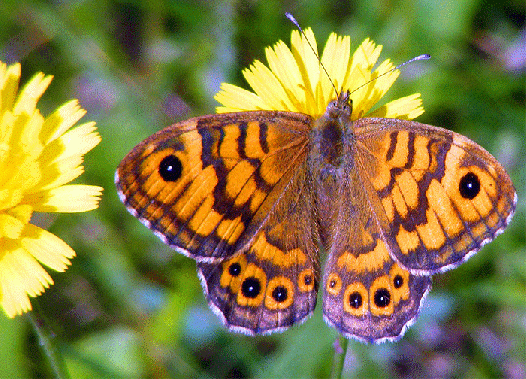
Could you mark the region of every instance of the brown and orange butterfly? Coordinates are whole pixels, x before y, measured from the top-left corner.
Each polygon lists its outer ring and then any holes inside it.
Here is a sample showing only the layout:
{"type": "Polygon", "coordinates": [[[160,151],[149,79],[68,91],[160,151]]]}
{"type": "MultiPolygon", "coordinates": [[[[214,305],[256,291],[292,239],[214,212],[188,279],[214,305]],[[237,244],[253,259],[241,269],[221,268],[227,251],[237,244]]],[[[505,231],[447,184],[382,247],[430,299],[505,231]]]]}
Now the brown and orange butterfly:
{"type": "MultiPolygon", "coordinates": [[[[511,219],[516,203],[516,194],[509,176],[493,156],[471,140],[445,129],[397,118],[363,117],[370,99],[377,100],[385,91],[380,87],[397,79],[374,80],[351,100],[347,88],[351,88],[353,73],[370,71],[375,59],[360,67],[358,50],[351,60],[345,53],[341,55],[349,62],[341,76],[323,57],[334,57],[326,50],[321,60],[343,90],[333,101],[327,102],[322,81],[291,87],[276,67],[261,71],[260,94],[270,72],[288,91],[286,100],[310,106],[311,111],[293,112],[278,110],[245,111],[204,116],[174,124],[141,142],[121,162],[115,175],[119,196],[131,213],[175,250],[196,260],[198,273],[210,306],[230,330],[250,334],[263,334],[284,330],[305,320],[314,310],[321,285],[324,319],[345,336],[369,342],[377,342],[398,338],[416,317],[423,299],[431,287],[431,275],[457,266],[502,232],[511,219]],[[318,116],[312,109],[320,102],[325,104],[325,112],[318,116]],[[321,254],[327,255],[322,269],[321,254]]],[[[247,76],[252,85],[259,69],[256,63],[247,76]]],[[[301,60],[300,50],[293,37],[293,58],[301,60]]],[[[314,77],[304,63],[305,77],[314,77]]],[[[247,101],[258,102],[255,98],[242,93],[247,101]]],[[[278,57],[279,43],[272,52],[278,57]]],[[[389,116],[388,107],[380,111],[389,116]]],[[[293,69],[285,74],[294,77],[293,69]]]]}

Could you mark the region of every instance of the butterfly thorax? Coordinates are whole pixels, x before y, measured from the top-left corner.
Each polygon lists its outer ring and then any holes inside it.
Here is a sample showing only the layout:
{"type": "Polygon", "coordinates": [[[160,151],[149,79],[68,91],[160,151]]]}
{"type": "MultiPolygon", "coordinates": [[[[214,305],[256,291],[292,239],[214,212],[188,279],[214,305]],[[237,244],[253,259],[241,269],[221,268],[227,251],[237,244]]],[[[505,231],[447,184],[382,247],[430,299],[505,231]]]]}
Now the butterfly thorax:
{"type": "Polygon", "coordinates": [[[327,107],[325,112],[315,123],[310,136],[311,146],[311,150],[310,158],[320,170],[318,177],[324,181],[326,176],[333,176],[335,180],[342,175],[342,168],[349,157],[348,152],[354,150],[354,136],[351,119],[352,108],[349,98],[349,92],[338,95],[338,99],[331,101],[327,107]]]}
{"type": "MultiPolygon", "coordinates": [[[[310,145],[308,161],[308,169],[313,181],[316,194],[315,198],[318,221],[320,228],[319,233],[322,244],[327,251],[333,239],[334,224],[338,219],[343,199],[342,184],[349,182],[349,175],[353,170],[356,145],[356,140],[351,119],[351,105],[348,99],[348,92],[329,103],[324,114],[316,120],[310,133],[310,145]]],[[[348,200],[345,208],[353,207],[348,200]]]]}

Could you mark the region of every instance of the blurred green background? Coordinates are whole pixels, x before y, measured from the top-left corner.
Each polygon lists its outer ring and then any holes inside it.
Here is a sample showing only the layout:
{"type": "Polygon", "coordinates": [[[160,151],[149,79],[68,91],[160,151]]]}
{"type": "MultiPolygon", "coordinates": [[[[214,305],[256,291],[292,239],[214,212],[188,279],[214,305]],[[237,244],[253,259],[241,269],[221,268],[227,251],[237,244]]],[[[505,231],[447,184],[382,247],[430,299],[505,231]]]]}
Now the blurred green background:
{"type": "MultiPolygon", "coordinates": [[[[3,1],[0,7],[0,61],[22,63],[22,83],[39,71],[56,76],[39,105],[44,116],[70,98],[77,98],[88,113],[82,121],[96,120],[103,142],[86,156],[86,171],[79,182],[104,186],[105,192],[99,210],[83,214],[38,216],[35,221],[67,241],[78,254],[68,272],[51,274],[57,283],[32,303],[44,325],[52,331],[53,340],[72,377],[328,377],[337,333],[324,324],[319,308],[309,321],[282,334],[263,337],[248,337],[226,332],[207,306],[191,260],[172,251],[127,212],[116,195],[113,179],[116,165],[133,146],[162,127],[193,116],[215,113],[214,96],[223,80],[247,88],[240,71],[255,59],[265,60],[264,48],[282,39],[289,44],[292,25],[283,15],[291,11],[303,27],[312,26],[321,49],[330,32],[351,36],[354,50],[366,36],[384,46],[380,61],[390,57],[396,64],[423,53],[431,54],[432,60],[407,65],[384,101],[420,91],[426,111],[418,120],[462,133],[485,147],[508,169],[520,196],[516,215],[507,232],[459,268],[438,276],[416,323],[401,341],[372,347],[350,340],[343,377],[499,377],[522,378],[526,377],[526,247],[525,242],[526,150],[525,89],[526,55],[525,3],[521,0],[497,1],[468,0],[452,1],[272,1],[111,1],[105,0],[3,1]]],[[[48,377],[53,376],[26,316],[11,320],[0,314],[0,377],[48,377]]]]}

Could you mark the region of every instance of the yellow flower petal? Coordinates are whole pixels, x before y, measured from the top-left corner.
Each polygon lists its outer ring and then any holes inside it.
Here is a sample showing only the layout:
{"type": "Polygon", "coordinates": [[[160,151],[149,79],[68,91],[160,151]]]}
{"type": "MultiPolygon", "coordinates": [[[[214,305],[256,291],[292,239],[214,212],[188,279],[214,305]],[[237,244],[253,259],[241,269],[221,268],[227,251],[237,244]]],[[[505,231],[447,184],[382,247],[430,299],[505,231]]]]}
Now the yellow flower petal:
{"type": "Polygon", "coordinates": [[[311,27],[304,30],[305,36],[297,30],[293,30],[291,34],[291,50],[295,58],[296,63],[299,67],[304,82],[301,85],[305,92],[305,104],[301,109],[297,109],[296,111],[306,113],[310,111],[312,112],[316,110],[316,102],[317,98],[316,93],[318,89],[318,83],[321,70],[318,58],[314,52],[317,51],[317,43],[311,27]]]}
{"type": "Polygon", "coordinates": [[[24,230],[21,240],[21,246],[25,249],[36,259],[41,263],[56,271],[61,272],[65,271],[71,263],[68,258],[73,258],[75,254],[74,250],[62,240],[55,235],[33,225],[28,224],[24,230]]]}
{"type": "Polygon", "coordinates": [[[47,190],[51,188],[60,186],[73,180],[84,172],[82,165],[84,155],[99,143],[101,139],[99,134],[95,132],[96,128],[94,123],[86,123],[71,130],[58,138],[51,141],[45,148],[38,160],[39,161],[43,171],[47,173],[37,185],[28,191],[30,193],[47,190]]]}
{"type": "Polygon", "coordinates": [[[11,208],[6,212],[16,218],[25,224],[29,223],[30,220],[33,212],[33,210],[31,206],[26,204],[22,204],[11,208]]]}
{"type": "Polygon", "coordinates": [[[28,195],[24,198],[24,202],[33,206],[34,211],[41,212],[83,212],[95,209],[97,208],[102,194],[103,188],[96,186],[75,184],[71,184],[28,195]]]}
{"type": "Polygon", "coordinates": [[[19,80],[21,75],[21,66],[19,63],[9,66],[6,70],[6,64],[0,61],[0,113],[4,113],[8,110],[11,110],[15,101],[18,89],[19,80]]]}
{"type": "MultiPolygon", "coordinates": [[[[82,118],[85,115],[86,111],[81,108],[77,100],[71,100],[60,107],[53,113],[46,118],[40,134],[40,139],[42,143],[47,144],[59,137],[63,134],[82,118]]],[[[95,125],[95,123],[90,123],[91,125],[95,125]]]]}
{"type": "Polygon", "coordinates": [[[38,156],[42,150],[43,146],[37,137],[43,124],[44,119],[36,109],[30,114],[23,112],[17,115],[16,119],[14,121],[13,130],[10,143],[12,150],[20,151],[33,157],[38,156]]]}
{"type": "Polygon", "coordinates": [[[83,156],[79,156],[54,162],[43,168],[43,169],[48,175],[42,178],[42,179],[39,183],[25,193],[30,194],[49,190],[67,183],[79,177],[84,171],[84,167],[82,166],[83,156]]]}
{"type": "Polygon", "coordinates": [[[285,110],[297,109],[298,105],[305,102],[305,90],[302,86],[303,82],[300,70],[292,53],[288,47],[284,43],[280,41],[273,48],[266,48],[266,55],[270,69],[274,74],[284,90],[288,100],[285,110]]]}
{"type": "Polygon", "coordinates": [[[381,107],[370,114],[371,117],[377,117],[394,118],[410,120],[415,118],[424,113],[424,110],[422,104],[422,100],[419,93],[408,96],[390,102],[381,107]]]}
{"type": "Polygon", "coordinates": [[[4,237],[11,239],[18,239],[25,225],[22,221],[8,214],[0,213],[0,238],[4,237]]]}
{"type": "Polygon", "coordinates": [[[99,134],[95,132],[96,129],[94,121],[80,125],[57,138],[59,139],[63,147],[63,150],[60,155],[60,159],[63,159],[75,156],[84,155],[96,146],[101,140],[101,138],[99,134]]]}
{"type": "Polygon", "coordinates": [[[343,88],[346,88],[352,91],[364,84],[371,79],[371,71],[378,59],[382,49],[381,45],[376,45],[370,40],[366,38],[358,48],[353,55],[350,67],[349,68],[349,74],[343,88]]]}
{"type": "Polygon", "coordinates": [[[8,111],[0,115],[0,164],[5,161],[8,155],[10,148],[9,144],[12,136],[13,128],[16,118],[12,113],[8,111]]]}
{"type": "Polygon", "coordinates": [[[53,78],[38,72],[17,95],[20,76],[20,64],[8,67],[0,61],[0,304],[8,316],[12,317],[31,309],[29,296],[37,296],[54,282],[39,262],[57,271],[65,271],[75,253],[66,243],[56,236],[29,223],[34,210],[46,212],[82,212],[97,208],[102,191],[100,187],[68,183],[84,172],[82,164],[85,154],[98,144],[101,140],[92,121],[73,128],[85,113],[76,100],[64,104],[45,119],[35,106],[53,78]]]}
{"type": "Polygon", "coordinates": [[[270,109],[280,110],[284,111],[290,108],[292,105],[286,93],[276,77],[270,69],[269,69],[259,61],[255,61],[249,70],[244,70],[243,74],[245,78],[250,85],[270,109]]]}
{"type": "Polygon", "coordinates": [[[0,259],[0,284],[1,304],[4,310],[9,317],[13,317],[31,309],[31,305],[28,296],[38,296],[54,282],[46,271],[42,267],[25,249],[19,247],[4,251],[0,259]]]}
{"type": "Polygon", "coordinates": [[[20,93],[15,104],[13,108],[13,113],[16,115],[24,113],[32,114],[36,108],[36,104],[51,82],[54,76],[50,75],[46,76],[42,73],[38,73],[26,84],[20,93]]]}
{"type": "Polygon", "coordinates": [[[217,107],[217,113],[236,112],[240,112],[248,110],[264,110],[266,105],[262,99],[255,94],[239,87],[226,83],[222,83],[220,91],[215,96],[216,101],[224,105],[223,107],[217,107]]]}
{"type": "Polygon", "coordinates": [[[8,194],[3,196],[0,195],[0,209],[16,206],[22,197],[23,192],[24,192],[38,184],[42,174],[38,163],[29,159],[30,157],[24,156],[26,157],[16,157],[19,162],[18,165],[4,166],[0,171],[0,183],[4,182],[1,186],[8,194]]]}
{"type": "Polygon", "coordinates": [[[317,111],[320,115],[324,112],[327,105],[331,100],[337,97],[333,83],[337,90],[343,87],[348,68],[350,57],[350,37],[348,36],[342,37],[332,33],[329,38],[323,52],[321,61],[327,71],[328,75],[325,72],[321,73],[321,76],[319,80],[321,84],[320,96],[318,104],[319,106],[317,111]],[[330,77],[333,82],[332,84],[329,79],[330,77]]]}
{"type": "Polygon", "coordinates": [[[19,189],[18,190],[11,188],[0,189],[0,211],[3,210],[8,209],[17,205],[21,200],[23,196],[23,191],[19,189]]]}
{"type": "MultiPolygon", "coordinates": [[[[336,99],[338,95],[346,91],[350,92],[353,110],[351,118],[353,120],[372,115],[371,111],[399,76],[399,70],[393,70],[393,65],[389,60],[385,60],[373,71],[383,47],[366,38],[351,56],[351,44],[350,37],[331,34],[319,59],[316,54],[317,44],[311,28],[305,30],[305,36],[296,31],[292,31],[290,48],[280,41],[275,45],[266,49],[268,67],[256,60],[248,69],[243,71],[245,78],[254,91],[254,93],[224,83],[215,98],[223,105],[216,108],[219,113],[236,111],[269,110],[299,112],[318,118],[325,112],[329,102],[336,99]],[[326,70],[321,69],[321,63],[326,70]]],[[[380,108],[385,114],[411,118],[424,112],[417,95],[412,97],[413,101],[404,101],[400,103],[391,103],[387,108],[380,108]]]]}

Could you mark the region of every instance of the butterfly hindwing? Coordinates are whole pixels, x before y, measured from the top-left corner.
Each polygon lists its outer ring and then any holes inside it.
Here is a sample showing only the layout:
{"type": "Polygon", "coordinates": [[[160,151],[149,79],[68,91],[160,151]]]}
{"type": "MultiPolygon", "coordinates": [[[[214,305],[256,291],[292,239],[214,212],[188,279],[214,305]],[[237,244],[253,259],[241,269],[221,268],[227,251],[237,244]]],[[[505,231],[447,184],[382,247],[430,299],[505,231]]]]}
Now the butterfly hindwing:
{"type": "MultiPolygon", "coordinates": [[[[267,259],[261,259],[260,254],[265,254],[265,250],[257,252],[252,250],[217,263],[197,263],[198,273],[209,303],[213,311],[218,314],[225,325],[231,330],[248,334],[266,334],[277,331],[281,331],[295,324],[299,324],[312,314],[316,305],[316,299],[319,280],[318,275],[319,270],[318,263],[313,261],[300,250],[288,252],[275,252],[273,257],[269,255],[267,259]]],[[[275,248],[270,245],[266,248],[261,241],[256,249],[271,249],[275,248]]]]}
{"type": "Polygon", "coordinates": [[[388,252],[381,253],[379,247],[381,243],[365,255],[352,255],[353,251],[346,251],[340,256],[332,255],[326,265],[325,275],[322,286],[324,293],[323,307],[324,318],[328,324],[334,327],[348,338],[353,338],[366,342],[380,342],[388,340],[395,340],[403,334],[408,326],[415,320],[425,296],[431,287],[431,278],[427,276],[418,276],[412,274],[391,259],[382,257],[388,252]],[[377,267],[368,267],[365,261],[366,257],[370,259],[376,258],[382,264],[377,267]],[[359,261],[361,265],[348,265],[359,261]]]}
{"type": "Polygon", "coordinates": [[[328,249],[322,284],[324,318],[328,324],[334,327],[348,338],[354,338],[367,342],[378,342],[397,339],[417,316],[422,302],[431,285],[431,277],[414,275],[395,261],[390,253],[389,245],[384,232],[389,229],[389,223],[377,198],[371,182],[362,180],[362,176],[356,168],[360,163],[360,158],[356,157],[349,144],[347,157],[342,164],[341,177],[336,180],[335,193],[332,194],[335,219],[329,227],[328,249]]]}
{"type": "Polygon", "coordinates": [[[244,251],[219,263],[198,263],[198,272],[206,295],[211,307],[229,329],[247,334],[264,334],[285,329],[306,319],[315,309],[320,270],[318,249],[319,239],[312,199],[312,180],[307,177],[308,173],[304,164],[299,167],[270,212],[268,218],[244,251]]]}

